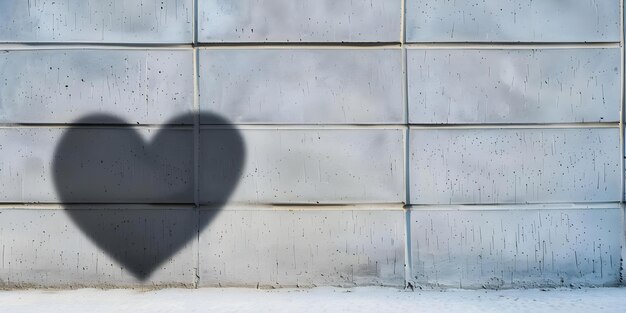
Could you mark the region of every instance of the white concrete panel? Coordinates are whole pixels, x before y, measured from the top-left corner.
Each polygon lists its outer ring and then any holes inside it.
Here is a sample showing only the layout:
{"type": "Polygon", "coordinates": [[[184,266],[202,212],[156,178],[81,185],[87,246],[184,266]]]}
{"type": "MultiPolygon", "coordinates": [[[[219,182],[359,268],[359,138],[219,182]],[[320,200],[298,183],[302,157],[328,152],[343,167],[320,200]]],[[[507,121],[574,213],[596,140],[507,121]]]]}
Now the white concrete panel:
{"type": "MultiPolygon", "coordinates": [[[[321,128],[299,129],[280,128],[248,129],[239,129],[245,143],[246,155],[244,166],[240,180],[230,201],[249,203],[398,203],[404,201],[403,129],[387,128],[363,128],[345,129],[321,128]]],[[[209,164],[200,164],[200,202],[211,203],[222,196],[218,194],[212,194],[212,180],[217,175],[214,170],[220,170],[209,164]]],[[[213,149],[222,149],[210,145],[222,130],[205,128],[200,133],[200,161],[213,149]]]]}
{"type": "MultiPolygon", "coordinates": [[[[34,50],[6,51],[0,54],[0,70],[3,74],[0,80],[0,123],[70,123],[88,114],[100,114],[105,113],[115,115],[133,124],[140,123],[147,123],[151,124],[164,123],[178,115],[191,113],[193,102],[193,51],[187,50],[34,50]]],[[[91,122],[105,122],[97,119],[91,122]]]]}
{"type": "Polygon", "coordinates": [[[486,211],[430,210],[415,209],[411,211],[412,279],[419,284],[463,288],[481,288],[588,285],[617,285],[620,280],[621,235],[624,234],[620,209],[559,209],[527,210],[511,208],[501,208],[486,211]]]}
{"type": "Polygon", "coordinates": [[[235,123],[300,124],[387,124],[403,122],[402,80],[402,60],[401,51],[397,49],[339,49],[335,50],[329,49],[253,49],[249,50],[233,49],[200,50],[200,105],[202,110],[219,113],[235,123]]]}
{"type": "MultiPolygon", "coordinates": [[[[153,274],[144,281],[138,280],[122,265],[101,249],[78,228],[66,212],[59,208],[46,209],[24,208],[17,209],[1,208],[0,213],[0,247],[3,251],[0,270],[0,286],[15,287],[116,287],[141,285],[186,286],[193,286],[195,272],[194,267],[195,245],[191,242],[181,247],[179,251],[159,265],[153,274]]],[[[97,206],[72,206],[72,210],[83,210],[79,214],[91,215],[103,221],[102,225],[94,232],[107,231],[118,231],[125,228],[106,223],[112,219],[124,219],[126,223],[139,223],[142,227],[124,234],[129,242],[138,246],[147,247],[146,254],[150,255],[171,244],[177,235],[170,232],[178,225],[193,223],[198,214],[191,210],[177,209],[173,210],[147,206],[112,205],[107,207],[97,206]],[[160,246],[154,246],[154,238],[148,237],[156,233],[170,234],[158,240],[160,246]]]]}
{"type": "Polygon", "coordinates": [[[0,128],[0,202],[71,202],[92,203],[96,202],[131,203],[193,203],[193,138],[191,129],[173,129],[161,130],[153,128],[101,128],[95,127],[65,128],[21,127],[19,128],[0,128]],[[62,161],[63,166],[55,168],[55,158],[62,161]],[[57,146],[63,138],[63,149],[57,146]]]}
{"type": "Polygon", "coordinates": [[[30,1],[0,0],[0,42],[95,42],[118,43],[183,43],[192,41],[192,25],[194,16],[193,11],[192,0],[169,0],[153,1],[131,0],[101,0],[95,1],[73,0],[44,0],[30,1]]]}
{"type": "Polygon", "coordinates": [[[535,128],[513,129],[410,129],[410,199],[412,204],[483,204],[506,203],[575,202],[607,202],[620,200],[620,148],[619,128],[595,128],[545,129],[535,128]]]}
{"type": "MultiPolygon", "coordinates": [[[[253,210],[241,210],[230,208],[220,213],[210,226],[200,234],[199,252],[200,262],[200,286],[253,286],[272,287],[338,285],[342,286],[363,285],[385,285],[402,286],[404,281],[404,212],[399,205],[397,210],[347,209],[319,209],[277,208],[253,210]]],[[[211,211],[201,211],[201,214],[216,214],[211,211]]]]}
{"type": "Polygon", "coordinates": [[[585,0],[544,0],[540,1],[526,0],[499,0],[465,1],[433,0],[428,1],[416,0],[406,0],[406,36],[408,42],[593,42],[620,41],[620,0],[589,1],[585,0]]]}
{"type": "Polygon", "coordinates": [[[470,123],[562,123],[585,122],[618,122],[621,104],[620,61],[620,49],[607,49],[467,50],[408,50],[408,78],[409,122],[417,124],[470,123]]]}
{"type": "Polygon", "coordinates": [[[245,0],[235,1],[213,0],[199,0],[198,5],[199,41],[204,42],[396,42],[400,40],[401,13],[401,0],[379,0],[375,1],[363,0],[245,0]]]}

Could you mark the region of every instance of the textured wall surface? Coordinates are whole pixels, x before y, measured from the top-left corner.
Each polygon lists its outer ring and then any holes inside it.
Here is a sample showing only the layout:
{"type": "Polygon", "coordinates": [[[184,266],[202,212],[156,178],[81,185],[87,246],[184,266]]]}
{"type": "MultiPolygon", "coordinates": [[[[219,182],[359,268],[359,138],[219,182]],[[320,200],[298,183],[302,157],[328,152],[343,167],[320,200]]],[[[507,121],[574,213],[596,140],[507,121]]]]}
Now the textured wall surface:
{"type": "Polygon", "coordinates": [[[500,0],[470,1],[424,0],[166,0],[160,1],[0,0],[0,287],[153,286],[239,286],[262,287],[372,285],[483,288],[622,284],[625,233],[624,212],[623,42],[622,1],[500,0]],[[64,163],[75,165],[84,180],[79,184],[64,180],[56,165],[59,143],[70,132],[84,143],[94,139],[91,149],[69,145],[78,153],[61,155],[64,163]],[[153,257],[172,251],[143,279],[121,260],[126,255],[153,257]],[[215,152],[232,151],[235,144],[219,139],[240,137],[246,156],[216,159],[215,152]],[[227,171],[242,171],[226,205],[218,206],[230,184],[227,171]],[[113,231],[121,249],[103,249],[101,238],[113,231]],[[108,149],[131,152],[109,160],[97,154],[108,149]],[[96,220],[87,231],[79,220],[96,220]],[[103,177],[97,166],[105,166],[109,176],[103,177]],[[114,143],[131,133],[133,140],[114,143]]]}

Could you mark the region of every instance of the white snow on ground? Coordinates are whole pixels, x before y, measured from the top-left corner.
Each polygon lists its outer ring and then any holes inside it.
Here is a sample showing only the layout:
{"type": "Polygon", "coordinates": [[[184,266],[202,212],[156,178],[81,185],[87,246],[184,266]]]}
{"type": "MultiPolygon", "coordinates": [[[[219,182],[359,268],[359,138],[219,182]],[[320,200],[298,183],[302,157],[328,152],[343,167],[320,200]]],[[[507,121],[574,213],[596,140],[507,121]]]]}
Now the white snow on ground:
{"type": "Polygon", "coordinates": [[[131,313],[156,312],[182,312],[186,313],[203,312],[349,312],[361,313],[398,312],[543,312],[565,312],[569,313],[582,312],[626,312],[626,288],[566,289],[537,290],[469,291],[456,290],[440,291],[418,291],[414,292],[382,287],[364,287],[351,289],[331,288],[262,290],[236,288],[228,289],[169,289],[150,291],[142,291],[123,289],[110,290],[86,289],[61,291],[39,290],[26,290],[0,291],[0,312],[7,313],[35,312],[39,313],[52,312],[72,313],[95,312],[127,312],[131,313]]]}

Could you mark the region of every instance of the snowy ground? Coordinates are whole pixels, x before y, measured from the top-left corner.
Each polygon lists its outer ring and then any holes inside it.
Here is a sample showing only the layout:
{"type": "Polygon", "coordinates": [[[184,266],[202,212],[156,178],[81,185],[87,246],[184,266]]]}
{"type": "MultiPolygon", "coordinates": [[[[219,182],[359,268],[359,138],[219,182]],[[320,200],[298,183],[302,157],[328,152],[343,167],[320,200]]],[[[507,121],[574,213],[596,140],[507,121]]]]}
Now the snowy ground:
{"type": "Polygon", "coordinates": [[[167,289],[154,291],[85,289],[64,291],[32,290],[0,291],[0,312],[14,313],[29,312],[60,312],[64,313],[85,312],[127,312],[131,313],[156,312],[182,312],[186,313],[203,312],[351,312],[357,313],[380,312],[563,312],[571,313],[580,312],[626,312],[626,288],[569,289],[537,290],[471,291],[452,290],[446,291],[417,291],[413,292],[388,288],[369,287],[348,289],[331,288],[266,290],[244,289],[167,289]]]}

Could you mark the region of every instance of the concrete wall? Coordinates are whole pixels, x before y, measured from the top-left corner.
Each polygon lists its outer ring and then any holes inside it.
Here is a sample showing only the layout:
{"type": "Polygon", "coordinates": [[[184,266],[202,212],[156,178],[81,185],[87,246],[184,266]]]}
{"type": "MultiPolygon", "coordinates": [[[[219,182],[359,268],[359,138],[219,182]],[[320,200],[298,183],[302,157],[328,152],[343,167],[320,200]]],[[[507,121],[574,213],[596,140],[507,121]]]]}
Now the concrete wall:
{"type": "MultiPolygon", "coordinates": [[[[160,1],[0,0],[0,286],[227,286],[276,287],[330,285],[434,286],[476,288],[588,285],[616,285],[622,283],[624,250],[623,38],[622,1],[492,0],[481,1],[413,0],[166,0],[160,1]],[[118,160],[109,170],[141,184],[140,190],[118,186],[114,191],[95,174],[78,187],[99,192],[60,196],[54,157],[59,142],[71,128],[86,138],[106,138],[132,130],[147,143],[162,135],[170,138],[156,162],[166,167],[162,176],[145,174],[130,157],[118,160]],[[214,206],[216,173],[203,157],[217,149],[211,141],[226,130],[203,113],[217,114],[236,127],[246,149],[240,177],[227,206],[214,206]],[[83,216],[101,220],[91,232],[104,232],[120,220],[136,225],[114,235],[129,243],[121,254],[143,249],[148,256],[173,245],[177,248],[142,281],[117,259],[121,256],[104,249],[75,222],[83,216]],[[113,114],[122,121],[93,115],[87,124],[73,125],[93,112],[113,114]],[[181,239],[175,232],[183,226],[191,236],[181,239]],[[187,191],[170,196],[179,185],[187,191]]],[[[97,154],[90,159],[72,158],[72,163],[94,164],[97,154]]]]}

